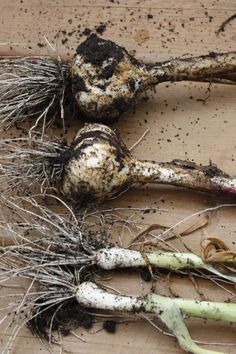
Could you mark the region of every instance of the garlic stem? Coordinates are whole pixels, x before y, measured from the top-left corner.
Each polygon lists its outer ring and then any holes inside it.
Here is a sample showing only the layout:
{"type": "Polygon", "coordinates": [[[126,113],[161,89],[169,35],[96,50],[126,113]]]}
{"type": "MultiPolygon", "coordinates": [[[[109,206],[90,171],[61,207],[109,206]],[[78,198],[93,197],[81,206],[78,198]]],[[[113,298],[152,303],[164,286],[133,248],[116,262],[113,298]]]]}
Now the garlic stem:
{"type": "Polygon", "coordinates": [[[191,317],[200,317],[204,319],[209,319],[219,321],[217,320],[232,322],[236,323],[236,304],[205,301],[189,300],[179,298],[173,299],[180,309],[183,315],[191,317]]]}
{"type": "Polygon", "coordinates": [[[205,166],[198,165],[187,161],[175,160],[171,162],[163,163],[165,162],[157,162],[139,161],[137,160],[132,162],[132,167],[133,181],[139,183],[146,183],[150,182],[152,183],[171,184],[176,186],[188,188],[203,191],[222,192],[235,195],[236,193],[236,178],[231,178],[213,165],[205,166]]]}
{"type": "Polygon", "coordinates": [[[236,276],[225,274],[219,271],[210,265],[205,263],[200,257],[192,253],[185,253],[177,252],[173,253],[169,252],[148,252],[142,253],[138,251],[115,247],[114,247],[97,250],[95,258],[95,262],[101,269],[110,270],[108,269],[124,268],[137,267],[150,265],[154,267],[167,269],[171,270],[188,269],[204,269],[208,271],[232,282],[236,283],[236,276]]]}
{"type": "Polygon", "coordinates": [[[152,75],[154,84],[161,82],[170,81],[195,80],[199,80],[214,77],[224,77],[225,74],[235,73],[236,63],[236,53],[234,50],[233,52],[221,53],[210,53],[209,55],[205,55],[196,57],[182,58],[178,58],[169,60],[162,63],[157,63],[150,66],[150,72],[152,75]]]}

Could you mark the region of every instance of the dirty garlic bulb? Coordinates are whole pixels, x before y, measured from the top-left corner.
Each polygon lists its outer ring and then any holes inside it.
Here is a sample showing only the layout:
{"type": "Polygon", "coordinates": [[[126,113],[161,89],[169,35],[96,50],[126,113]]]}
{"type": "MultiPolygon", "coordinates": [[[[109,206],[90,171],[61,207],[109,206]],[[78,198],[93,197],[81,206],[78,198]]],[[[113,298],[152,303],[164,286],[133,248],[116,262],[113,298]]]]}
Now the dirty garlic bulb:
{"type": "Polygon", "coordinates": [[[76,136],[70,148],[70,157],[64,166],[64,170],[61,191],[67,198],[72,200],[79,199],[87,202],[92,201],[101,201],[110,198],[132,183],[132,177],[130,169],[131,155],[128,149],[123,142],[119,134],[105,125],[99,124],[89,124],[80,130],[76,136]]]}
{"type": "MultiPolygon", "coordinates": [[[[216,165],[202,166],[188,161],[174,160],[170,162],[141,161],[133,158],[117,132],[102,124],[88,124],[79,131],[71,145],[59,142],[46,141],[39,138],[28,138],[0,140],[0,181],[2,186],[5,181],[15,193],[22,193],[38,184],[44,193],[49,187],[55,189],[64,195],[67,199],[79,204],[102,201],[116,196],[134,184],[154,183],[167,184],[203,191],[209,191],[213,193],[221,192],[236,195],[236,179],[232,178],[219,169],[216,165]]],[[[5,194],[8,187],[4,187],[5,194]]]]}
{"type": "Polygon", "coordinates": [[[137,94],[142,91],[150,85],[152,80],[146,66],[141,64],[124,49],[113,42],[109,40],[105,40],[95,35],[92,35],[78,46],[74,60],[71,67],[72,85],[73,94],[79,108],[85,115],[98,122],[100,119],[104,120],[118,117],[122,113],[128,110],[135,102],[137,94]]]}
{"type": "Polygon", "coordinates": [[[232,179],[214,165],[204,166],[199,166],[192,162],[177,160],[170,162],[161,162],[141,161],[134,159],[118,133],[106,126],[99,124],[89,124],[79,131],[70,149],[70,156],[64,166],[64,169],[61,188],[62,193],[69,199],[79,201],[94,201],[99,202],[110,198],[120,193],[127,188],[135,183],[156,183],[167,184],[194,189],[202,191],[221,192],[232,194],[236,194],[236,179],[232,179]]]}
{"type": "Polygon", "coordinates": [[[88,118],[95,122],[104,121],[108,122],[112,119],[119,117],[123,113],[133,107],[139,94],[148,88],[159,83],[169,81],[192,80],[204,80],[208,78],[214,81],[218,77],[223,78],[225,74],[236,73],[236,52],[231,52],[223,54],[215,53],[211,53],[208,55],[183,59],[179,58],[153,64],[145,64],[140,62],[128,53],[125,48],[119,46],[112,41],[103,39],[93,34],[78,46],[74,60],[71,67],[72,87],[73,95],[80,111],[88,118]]]}
{"type": "Polygon", "coordinates": [[[61,62],[58,58],[42,57],[24,57],[0,58],[0,131],[8,129],[15,123],[19,123],[24,120],[34,118],[30,132],[40,127],[43,133],[46,128],[56,120],[64,126],[64,115],[65,107],[71,105],[73,109],[78,110],[79,118],[86,121],[103,122],[107,123],[118,118],[123,113],[135,106],[139,94],[151,87],[160,83],[170,81],[190,80],[227,83],[236,84],[236,51],[224,53],[211,53],[204,56],[185,58],[178,58],[152,64],[145,64],[140,62],[128,53],[126,49],[109,40],[104,39],[93,34],[78,46],[73,62],[61,62]]]}

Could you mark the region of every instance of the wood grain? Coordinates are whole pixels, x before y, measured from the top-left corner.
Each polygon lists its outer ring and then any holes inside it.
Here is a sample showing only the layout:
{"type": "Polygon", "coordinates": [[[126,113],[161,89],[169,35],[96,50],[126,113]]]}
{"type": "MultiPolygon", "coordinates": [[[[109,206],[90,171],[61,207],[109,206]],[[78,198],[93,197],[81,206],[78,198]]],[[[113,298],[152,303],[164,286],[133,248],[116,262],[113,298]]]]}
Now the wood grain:
{"type": "MultiPolygon", "coordinates": [[[[236,0],[207,0],[203,1],[183,0],[108,1],[50,0],[0,0],[0,55],[18,55],[53,54],[47,45],[44,36],[57,47],[58,54],[65,59],[72,58],[77,46],[85,37],[82,33],[86,27],[94,31],[101,21],[107,25],[103,37],[112,39],[130,51],[135,51],[137,58],[147,62],[153,62],[181,55],[196,55],[214,51],[236,50],[236,21],[228,25],[224,33],[216,37],[216,31],[224,20],[236,12],[236,0]]],[[[206,164],[211,160],[228,173],[236,176],[236,120],[235,87],[224,85],[213,85],[208,99],[204,104],[201,100],[207,97],[208,84],[200,83],[159,84],[156,90],[148,93],[149,100],[141,100],[135,112],[125,114],[115,126],[119,129],[127,145],[131,146],[149,128],[150,132],[132,152],[138,158],[166,161],[176,158],[188,159],[206,164]]],[[[120,325],[115,336],[101,331],[95,334],[95,329],[101,328],[101,323],[89,332],[79,329],[76,333],[84,337],[86,344],[72,336],[64,338],[65,349],[77,354],[98,353],[110,353],[119,354],[124,352],[139,354],[143,353],[156,354],[167,353],[174,354],[183,353],[173,339],[163,335],[143,321],[120,325]]],[[[185,190],[156,186],[148,186],[132,190],[118,200],[106,204],[106,206],[125,206],[143,207],[147,205],[160,206],[168,211],[140,215],[140,221],[144,226],[154,222],[171,226],[186,216],[196,211],[225,202],[236,202],[231,199],[221,199],[205,194],[191,193],[185,190]]],[[[199,250],[202,236],[211,235],[221,238],[231,247],[235,247],[235,224],[236,208],[230,208],[214,213],[208,227],[187,237],[186,241],[194,250],[199,250]]],[[[195,339],[211,342],[235,342],[235,326],[226,324],[190,320],[190,327],[195,339]]],[[[27,329],[23,329],[16,340],[11,354],[48,353],[45,348],[27,329]]],[[[147,291],[147,286],[143,287],[139,277],[132,274],[127,276],[115,274],[111,283],[125,292],[139,293],[147,291]]],[[[182,296],[197,298],[197,295],[188,279],[173,278],[175,291],[182,296]]],[[[199,286],[208,298],[218,300],[225,299],[228,295],[213,284],[201,281],[199,286]]],[[[211,345],[211,349],[221,350],[229,354],[236,353],[236,347],[226,345],[222,347],[211,345]]],[[[69,137],[73,136],[80,124],[79,120],[71,122],[69,137]]],[[[1,347],[2,349],[8,337],[1,328],[1,347]]],[[[131,235],[127,232],[121,235],[125,244],[131,235]]],[[[1,295],[8,294],[9,289],[0,289],[1,295]]],[[[157,291],[164,292],[162,286],[158,283],[157,291]]],[[[52,352],[59,353],[59,349],[56,345],[52,352]]],[[[1,308],[8,299],[1,300],[1,308]]]]}

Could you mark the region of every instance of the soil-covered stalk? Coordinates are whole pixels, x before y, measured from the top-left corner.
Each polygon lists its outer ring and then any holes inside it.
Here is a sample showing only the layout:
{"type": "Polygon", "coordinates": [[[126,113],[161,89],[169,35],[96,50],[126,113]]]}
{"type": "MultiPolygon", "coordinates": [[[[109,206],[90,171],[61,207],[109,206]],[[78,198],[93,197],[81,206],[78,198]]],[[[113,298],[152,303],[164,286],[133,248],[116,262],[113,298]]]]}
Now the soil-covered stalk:
{"type": "Polygon", "coordinates": [[[236,52],[218,53],[210,53],[209,55],[197,56],[199,57],[180,58],[172,59],[161,63],[157,63],[150,66],[150,72],[153,76],[153,83],[163,82],[168,81],[199,80],[213,77],[224,77],[224,73],[225,74],[235,73],[236,59],[236,52]]]}
{"type": "Polygon", "coordinates": [[[236,178],[232,178],[214,165],[202,166],[187,161],[173,160],[174,161],[163,163],[165,162],[134,161],[133,168],[134,182],[139,183],[152,183],[169,184],[201,191],[220,192],[235,195],[236,193],[236,178]]]}

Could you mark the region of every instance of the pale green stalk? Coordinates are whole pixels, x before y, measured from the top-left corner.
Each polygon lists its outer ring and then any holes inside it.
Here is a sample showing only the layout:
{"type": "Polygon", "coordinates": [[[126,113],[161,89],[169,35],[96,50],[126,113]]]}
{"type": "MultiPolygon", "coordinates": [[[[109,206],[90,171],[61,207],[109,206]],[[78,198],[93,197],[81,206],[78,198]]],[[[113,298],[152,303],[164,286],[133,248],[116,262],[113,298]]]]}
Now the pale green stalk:
{"type": "Polygon", "coordinates": [[[150,265],[154,267],[167,269],[171,270],[188,269],[204,269],[222,278],[232,282],[236,283],[236,276],[222,273],[209,264],[205,263],[200,257],[192,253],[170,252],[161,252],[157,251],[153,252],[147,252],[143,253],[138,251],[115,247],[109,248],[103,248],[96,252],[95,259],[95,263],[103,269],[107,269],[124,268],[146,266],[150,265]]]}
{"type": "Polygon", "coordinates": [[[236,323],[236,304],[205,301],[200,301],[184,299],[177,299],[163,296],[151,293],[149,295],[142,297],[138,297],[108,293],[107,291],[100,288],[92,282],[84,282],[77,287],[76,292],[76,299],[81,305],[92,308],[97,309],[138,313],[142,312],[149,313],[155,313],[168,328],[177,339],[181,348],[190,353],[197,354],[221,354],[223,353],[201,348],[192,340],[192,339],[184,322],[184,317],[187,316],[216,320],[221,320],[236,323]]]}

